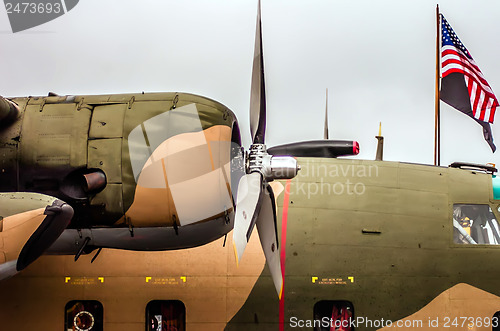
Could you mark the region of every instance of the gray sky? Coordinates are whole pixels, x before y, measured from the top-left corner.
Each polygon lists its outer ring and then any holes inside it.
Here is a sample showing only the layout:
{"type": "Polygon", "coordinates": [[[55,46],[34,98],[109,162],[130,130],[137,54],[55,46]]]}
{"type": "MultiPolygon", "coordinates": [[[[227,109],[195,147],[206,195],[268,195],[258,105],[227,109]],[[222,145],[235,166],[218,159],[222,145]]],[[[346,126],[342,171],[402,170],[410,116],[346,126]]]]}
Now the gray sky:
{"type": "MultiPolygon", "coordinates": [[[[361,149],[359,158],[374,159],[379,120],[385,137],[385,159],[428,164],[433,163],[433,141],[435,70],[435,1],[421,0],[352,0],[348,1],[304,0],[262,0],[263,37],[268,107],[267,146],[322,137],[325,102],[325,88],[329,88],[329,123],[331,139],[350,139],[359,141],[361,149]]],[[[6,96],[46,95],[48,91],[64,94],[95,94],[176,91],[204,95],[225,104],[237,114],[246,148],[250,144],[248,118],[257,0],[110,1],[82,0],[73,10],[49,23],[13,35],[5,9],[0,9],[0,72],[0,94],[6,96]]],[[[440,9],[474,58],[494,91],[500,98],[500,68],[497,64],[500,51],[500,2],[492,0],[460,1],[440,1],[440,9]]],[[[492,154],[482,135],[481,128],[469,118],[441,102],[442,120],[442,165],[456,161],[500,164],[500,124],[492,125],[493,133],[499,152],[492,154]]]]}

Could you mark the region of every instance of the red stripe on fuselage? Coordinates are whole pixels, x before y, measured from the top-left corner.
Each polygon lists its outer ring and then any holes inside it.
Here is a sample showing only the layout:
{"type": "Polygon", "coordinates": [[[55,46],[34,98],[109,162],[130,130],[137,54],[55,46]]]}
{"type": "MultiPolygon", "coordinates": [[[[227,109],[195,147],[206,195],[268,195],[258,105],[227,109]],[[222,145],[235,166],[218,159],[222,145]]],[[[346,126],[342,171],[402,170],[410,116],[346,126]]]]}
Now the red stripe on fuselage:
{"type": "Polygon", "coordinates": [[[283,283],[282,286],[282,294],[279,303],[279,330],[284,331],[284,309],[285,287],[285,272],[286,250],[286,245],[287,225],[288,209],[290,192],[291,178],[286,183],[285,187],[283,207],[282,216],[281,239],[280,259],[283,283]]]}

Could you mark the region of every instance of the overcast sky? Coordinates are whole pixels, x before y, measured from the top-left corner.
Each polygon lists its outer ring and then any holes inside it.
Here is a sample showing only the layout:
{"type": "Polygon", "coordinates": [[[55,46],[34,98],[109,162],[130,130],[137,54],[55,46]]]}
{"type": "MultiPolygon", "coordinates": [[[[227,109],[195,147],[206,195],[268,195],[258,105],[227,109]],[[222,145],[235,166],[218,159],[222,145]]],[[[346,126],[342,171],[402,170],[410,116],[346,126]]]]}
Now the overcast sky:
{"type": "MultiPolygon", "coordinates": [[[[262,0],[263,37],[268,107],[267,147],[288,142],[322,138],[325,103],[325,89],[329,88],[329,126],[331,139],[350,139],[359,141],[361,149],[359,158],[374,159],[379,121],[385,138],[384,158],[388,160],[433,164],[436,17],[435,12],[436,2],[425,0],[404,1],[262,0]]],[[[45,24],[23,32],[12,34],[5,9],[0,9],[0,94],[6,96],[46,95],[49,90],[61,94],[96,94],[148,92],[189,92],[209,97],[223,103],[237,114],[246,148],[250,142],[248,115],[257,0],[109,1],[81,0],[77,6],[65,15],[45,24]]],[[[500,98],[500,68],[498,61],[500,50],[500,2],[492,0],[460,1],[440,1],[440,9],[478,64],[493,90],[500,98]]],[[[442,166],[457,161],[500,164],[500,117],[492,127],[499,152],[492,154],[482,135],[481,127],[468,117],[441,102],[442,120],[442,166]]]]}

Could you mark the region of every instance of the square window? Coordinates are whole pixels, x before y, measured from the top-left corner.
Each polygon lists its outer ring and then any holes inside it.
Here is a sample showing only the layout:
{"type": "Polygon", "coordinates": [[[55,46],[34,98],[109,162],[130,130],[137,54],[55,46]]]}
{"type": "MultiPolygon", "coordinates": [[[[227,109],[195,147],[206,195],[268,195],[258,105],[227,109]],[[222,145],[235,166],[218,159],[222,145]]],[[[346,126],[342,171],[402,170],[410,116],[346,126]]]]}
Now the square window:
{"type": "Polygon", "coordinates": [[[314,331],[328,331],[333,330],[354,331],[351,322],[354,318],[354,309],[352,303],[348,301],[342,301],[325,300],[317,302],[314,306],[314,331]]]}
{"type": "Polygon", "coordinates": [[[150,302],[149,302],[146,308],[146,331],[185,331],[186,317],[185,306],[180,300],[155,300],[150,302]]]}

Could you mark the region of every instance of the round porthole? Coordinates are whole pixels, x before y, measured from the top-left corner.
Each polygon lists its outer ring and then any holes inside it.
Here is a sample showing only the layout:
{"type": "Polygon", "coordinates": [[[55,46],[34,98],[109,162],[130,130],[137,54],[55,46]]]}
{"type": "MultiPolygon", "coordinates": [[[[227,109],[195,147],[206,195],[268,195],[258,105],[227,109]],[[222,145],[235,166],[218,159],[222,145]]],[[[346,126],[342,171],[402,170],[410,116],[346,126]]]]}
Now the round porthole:
{"type": "Polygon", "coordinates": [[[92,314],[90,312],[86,311],[80,311],[74,318],[74,327],[79,331],[91,331],[94,325],[94,318],[92,314]]]}

